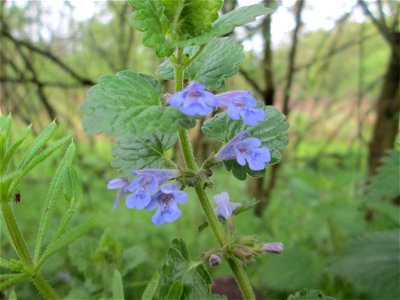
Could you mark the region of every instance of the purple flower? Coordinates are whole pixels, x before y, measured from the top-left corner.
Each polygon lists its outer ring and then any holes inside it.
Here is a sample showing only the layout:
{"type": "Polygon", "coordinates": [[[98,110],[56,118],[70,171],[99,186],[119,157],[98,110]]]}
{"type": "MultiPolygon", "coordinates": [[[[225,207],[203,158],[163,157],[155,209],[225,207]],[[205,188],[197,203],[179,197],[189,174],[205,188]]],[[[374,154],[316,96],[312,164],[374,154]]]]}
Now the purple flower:
{"type": "Polygon", "coordinates": [[[232,214],[235,209],[240,206],[240,203],[231,203],[230,200],[229,195],[227,192],[223,192],[219,194],[218,194],[213,197],[214,201],[217,203],[217,206],[214,210],[215,214],[220,217],[224,218],[225,220],[229,218],[232,214]]]}
{"type": "Polygon", "coordinates": [[[107,185],[107,189],[111,190],[118,189],[120,190],[117,195],[114,204],[114,209],[118,206],[120,198],[121,197],[125,194],[129,193],[129,182],[127,179],[123,179],[115,178],[111,180],[110,180],[107,185]]]}
{"type": "Polygon", "coordinates": [[[189,86],[182,91],[176,93],[171,96],[170,101],[171,106],[179,108],[182,113],[189,116],[204,116],[212,112],[218,104],[218,100],[215,95],[209,92],[205,91],[205,86],[196,82],[191,82],[189,86]]]}
{"type": "Polygon", "coordinates": [[[283,244],[279,242],[272,242],[270,243],[265,243],[262,248],[263,251],[276,254],[280,254],[283,250],[283,244]]]}
{"type": "Polygon", "coordinates": [[[269,149],[266,147],[261,147],[261,141],[257,138],[251,138],[243,139],[248,135],[248,131],[243,131],[237,135],[216,154],[217,161],[236,159],[239,165],[244,166],[248,163],[250,169],[254,171],[264,170],[265,164],[271,161],[271,155],[269,149]]]}
{"type": "Polygon", "coordinates": [[[230,118],[234,120],[238,120],[242,118],[244,123],[248,125],[253,126],[259,122],[265,120],[265,112],[261,109],[256,109],[257,101],[250,92],[241,90],[232,91],[216,95],[219,101],[218,106],[222,108],[227,109],[227,113],[230,118]]]}
{"type": "Polygon", "coordinates": [[[160,185],[171,179],[179,176],[179,172],[176,170],[148,169],[143,169],[145,170],[140,170],[130,171],[134,175],[139,175],[139,177],[131,182],[129,186],[129,191],[134,193],[126,197],[126,205],[129,209],[133,208],[142,209],[146,207],[150,203],[152,195],[157,192],[160,185]]]}
{"type": "Polygon", "coordinates": [[[172,222],[179,218],[181,212],[176,204],[181,204],[187,201],[188,195],[184,192],[178,189],[182,186],[178,183],[173,184],[169,184],[162,186],[151,198],[151,202],[144,208],[147,210],[152,210],[156,207],[156,212],[152,218],[152,222],[156,225],[160,225],[166,222],[172,222]]]}
{"type": "Polygon", "coordinates": [[[208,262],[211,267],[213,267],[221,264],[222,262],[222,261],[221,257],[215,254],[211,254],[209,258],[209,261],[208,262]]]}

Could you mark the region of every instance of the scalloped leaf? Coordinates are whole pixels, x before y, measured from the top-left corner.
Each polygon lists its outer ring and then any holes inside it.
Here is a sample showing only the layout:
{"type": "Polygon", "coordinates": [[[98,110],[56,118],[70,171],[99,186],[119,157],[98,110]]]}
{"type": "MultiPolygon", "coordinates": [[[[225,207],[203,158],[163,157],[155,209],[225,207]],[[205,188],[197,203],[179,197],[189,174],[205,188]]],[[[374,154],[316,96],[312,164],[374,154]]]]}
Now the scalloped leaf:
{"type": "Polygon", "coordinates": [[[188,128],[192,127],[194,121],[181,113],[175,108],[161,106],[162,89],[160,84],[151,76],[130,71],[122,71],[114,75],[105,75],[99,78],[99,83],[91,88],[88,92],[86,100],[81,104],[81,111],[84,115],[83,122],[85,130],[88,134],[95,134],[104,133],[109,136],[120,136],[130,133],[138,136],[148,134],[157,131],[169,134],[175,133],[179,127],[188,128]]]}
{"type": "Polygon", "coordinates": [[[119,168],[124,172],[141,169],[151,168],[160,169],[166,165],[163,157],[166,153],[166,151],[174,146],[177,140],[177,134],[169,135],[158,133],[154,133],[143,137],[138,137],[126,136],[118,140],[115,147],[113,148],[112,153],[114,159],[112,162],[112,167],[119,168]]]}
{"type": "Polygon", "coordinates": [[[246,24],[250,22],[255,21],[255,17],[270,14],[273,10],[264,6],[260,4],[254,4],[256,5],[246,6],[240,7],[222,16],[214,22],[212,28],[201,35],[188,39],[175,42],[173,46],[183,48],[192,45],[200,45],[208,43],[212,39],[219,36],[223,36],[233,31],[236,26],[240,26],[246,24]]]}
{"type": "Polygon", "coordinates": [[[155,48],[157,57],[161,57],[170,56],[174,50],[172,43],[166,39],[169,29],[170,31],[171,22],[165,14],[165,9],[161,1],[162,0],[129,0],[130,5],[135,9],[130,18],[130,23],[132,27],[139,31],[143,32],[142,38],[142,42],[146,47],[155,48]]]}
{"type": "Polygon", "coordinates": [[[211,23],[218,18],[218,12],[222,5],[222,0],[161,0],[165,7],[165,14],[174,26],[173,30],[178,37],[194,37],[199,35],[211,28],[211,23]]]}
{"type": "MultiPolygon", "coordinates": [[[[212,90],[220,90],[225,84],[225,78],[229,78],[237,73],[240,65],[244,58],[242,51],[243,47],[237,40],[230,38],[223,38],[219,39],[214,39],[207,44],[207,45],[201,54],[185,71],[185,78],[191,81],[195,81],[205,85],[212,90]]],[[[156,73],[158,75],[163,79],[172,80],[174,79],[174,74],[173,67],[169,59],[161,64],[156,73]]],[[[197,46],[191,46],[186,49],[186,53],[192,57],[199,47],[197,46]]]]}
{"type": "MultiPolygon", "coordinates": [[[[250,126],[239,120],[233,120],[229,118],[226,112],[217,114],[216,116],[204,123],[202,130],[206,136],[227,143],[236,135],[245,130],[249,131],[248,137],[255,137],[260,139],[263,147],[269,147],[271,154],[271,161],[269,165],[275,164],[279,162],[281,158],[281,151],[288,143],[287,133],[289,126],[284,115],[276,108],[272,106],[263,106],[258,107],[263,109],[266,115],[265,121],[260,122],[255,126],[250,126]]],[[[240,180],[246,179],[248,175],[255,177],[260,177],[264,175],[265,170],[261,171],[253,171],[249,169],[247,165],[243,167],[238,164],[235,160],[223,161],[227,169],[232,172],[233,175],[240,180]]]]}

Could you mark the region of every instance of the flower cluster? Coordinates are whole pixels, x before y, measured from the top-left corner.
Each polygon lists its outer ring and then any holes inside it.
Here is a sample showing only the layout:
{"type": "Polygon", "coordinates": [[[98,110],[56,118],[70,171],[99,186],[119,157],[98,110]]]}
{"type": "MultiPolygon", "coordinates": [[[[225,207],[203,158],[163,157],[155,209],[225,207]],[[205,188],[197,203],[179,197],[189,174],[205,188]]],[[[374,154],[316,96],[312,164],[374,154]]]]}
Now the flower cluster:
{"type": "Polygon", "coordinates": [[[196,82],[191,82],[185,90],[176,93],[171,96],[169,104],[174,107],[179,108],[182,113],[189,116],[204,116],[219,108],[226,109],[229,117],[234,120],[242,119],[245,124],[252,126],[265,119],[265,112],[261,109],[257,109],[257,100],[247,91],[232,91],[216,95],[206,91],[204,85],[196,82]]]}
{"type": "Polygon", "coordinates": [[[180,190],[181,186],[179,183],[162,185],[169,180],[179,177],[179,173],[177,170],[145,169],[131,171],[131,174],[135,176],[135,180],[122,179],[116,178],[109,181],[107,188],[111,190],[119,189],[114,205],[115,209],[118,205],[121,197],[126,194],[129,194],[125,200],[126,207],[130,209],[135,208],[139,210],[143,209],[150,210],[156,209],[156,213],[152,216],[153,224],[160,225],[166,222],[173,222],[182,214],[178,207],[177,203],[181,204],[185,202],[188,197],[186,193],[180,190]]]}
{"type": "Polygon", "coordinates": [[[243,139],[248,135],[248,131],[243,131],[237,135],[218,152],[215,157],[217,161],[222,161],[227,160],[236,159],[239,165],[244,166],[248,163],[250,169],[254,171],[264,170],[265,164],[271,161],[271,155],[269,149],[266,147],[261,147],[261,141],[257,138],[251,138],[243,139]]]}
{"type": "MultiPolygon", "coordinates": [[[[244,123],[250,126],[254,126],[265,119],[265,112],[261,109],[257,109],[257,102],[250,92],[241,90],[233,91],[215,95],[205,90],[205,86],[196,82],[192,82],[182,91],[178,92],[171,96],[170,101],[171,106],[179,108],[182,113],[191,116],[204,116],[208,114],[218,107],[227,110],[227,114],[231,119],[236,120],[242,119],[244,123]]],[[[231,160],[235,158],[239,165],[244,166],[248,163],[249,168],[254,171],[259,171],[265,169],[265,164],[271,161],[271,157],[270,150],[266,147],[261,147],[261,141],[255,137],[244,139],[249,133],[244,131],[232,139],[216,156],[216,161],[231,160]]]]}

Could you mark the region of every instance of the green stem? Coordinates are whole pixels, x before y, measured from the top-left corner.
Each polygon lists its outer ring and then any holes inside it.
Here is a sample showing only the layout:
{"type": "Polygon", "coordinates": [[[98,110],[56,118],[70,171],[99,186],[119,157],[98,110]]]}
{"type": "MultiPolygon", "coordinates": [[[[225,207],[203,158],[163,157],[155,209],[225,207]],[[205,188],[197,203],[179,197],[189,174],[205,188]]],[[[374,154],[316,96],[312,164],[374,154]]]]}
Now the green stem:
{"type": "Polygon", "coordinates": [[[60,298],[56,292],[49,284],[44,278],[42,275],[38,274],[33,277],[32,278],[32,282],[38,290],[41,295],[46,299],[52,299],[50,300],[56,299],[60,299],[60,298]]]}
{"type": "MultiPolygon", "coordinates": [[[[226,239],[224,231],[214,212],[202,183],[200,182],[196,184],[195,189],[200,203],[209,224],[216,238],[221,246],[223,248],[226,244],[226,239]]],[[[245,300],[251,300],[256,299],[250,283],[240,261],[230,258],[228,262],[239,286],[245,300]]],[[[189,138],[188,131],[183,129],[179,129],[178,134],[182,151],[187,168],[196,173],[198,172],[198,167],[195,160],[192,148],[192,145],[189,138]]],[[[174,66],[175,76],[175,92],[179,91],[183,89],[183,74],[185,67],[182,62],[183,49],[179,48],[178,47],[176,63],[174,66]]]]}
{"type": "Polygon", "coordinates": [[[7,227],[14,245],[18,255],[23,263],[26,265],[32,264],[32,260],[30,255],[26,244],[20,231],[15,219],[14,215],[8,202],[3,202],[1,205],[2,214],[7,227]]]}
{"type": "Polygon", "coordinates": [[[3,217],[7,227],[12,241],[14,245],[18,255],[25,266],[24,270],[29,270],[28,273],[32,270],[31,274],[33,283],[39,291],[42,296],[46,299],[61,299],[54,290],[40,274],[35,274],[35,267],[32,263],[32,259],[26,244],[17,223],[14,215],[8,202],[3,202],[1,205],[1,209],[3,217]]]}

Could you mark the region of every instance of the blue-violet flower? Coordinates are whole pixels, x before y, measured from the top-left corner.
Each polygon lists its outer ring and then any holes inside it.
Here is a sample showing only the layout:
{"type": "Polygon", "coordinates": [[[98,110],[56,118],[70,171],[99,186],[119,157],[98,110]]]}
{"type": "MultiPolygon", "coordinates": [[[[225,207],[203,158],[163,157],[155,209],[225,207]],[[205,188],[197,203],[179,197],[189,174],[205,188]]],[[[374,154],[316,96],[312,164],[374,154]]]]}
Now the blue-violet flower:
{"type": "Polygon", "coordinates": [[[283,244],[279,242],[273,242],[269,243],[265,243],[262,248],[263,250],[263,251],[276,254],[280,254],[283,250],[283,244]]]}
{"type": "Polygon", "coordinates": [[[178,189],[182,186],[178,183],[163,185],[151,198],[150,203],[144,208],[147,210],[152,210],[156,207],[156,213],[152,217],[152,222],[156,225],[160,225],[166,222],[172,222],[179,218],[181,212],[176,204],[181,204],[187,201],[188,195],[184,192],[178,189]]]}
{"type": "Polygon", "coordinates": [[[129,191],[134,193],[126,197],[126,205],[129,209],[133,208],[142,209],[146,207],[150,203],[152,195],[156,193],[160,185],[171,179],[179,176],[179,172],[176,170],[150,169],[145,169],[143,170],[135,170],[130,172],[134,175],[138,175],[139,177],[132,181],[129,186],[129,191]]]}
{"type": "Polygon", "coordinates": [[[114,204],[114,209],[118,206],[120,199],[123,195],[129,193],[129,184],[130,184],[129,180],[125,179],[115,178],[111,180],[110,180],[107,185],[107,189],[111,190],[118,189],[120,190],[117,195],[114,204]]]}
{"type": "Polygon", "coordinates": [[[217,161],[236,159],[239,165],[246,166],[246,160],[251,170],[256,171],[263,170],[265,167],[265,163],[271,162],[271,157],[270,150],[266,147],[261,147],[261,141],[257,138],[251,138],[243,139],[248,135],[248,131],[243,131],[237,135],[217,153],[215,157],[217,161]]]}
{"type": "Polygon", "coordinates": [[[253,126],[259,122],[265,120],[265,112],[261,109],[254,108],[257,106],[257,101],[250,92],[242,90],[235,91],[231,91],[224,93],[216,95],[219,101],[218,106],[227,110],[227,113],[230,118],[234,120],[238,120],[242,118],[244,123],[248,125],[253,126]]]}
{"type": "Polygon", "coordinates": [[[218,104],[218,100],[215,95],[209,92],[205,91],[205,86],[196,82],[191,82],[188,87],[183,90],[176,93],[171,96],[170,101],[171,106],[179,108],[182,113],[189,116],[204,116],[212,112],[218,104]]]}
{"type": "Polygon", "coordinates": [[[226,221],[230,216],[232,216],[233,211],[240,206],[240,203],[231,203],[230,200],[229,195],[227,192],[223,192],[219,194],[218,194],[213,197],[214,201],[217,203],[217,207],[214,210],[215,214],[219,217],[223,217],[226,221]]]}

